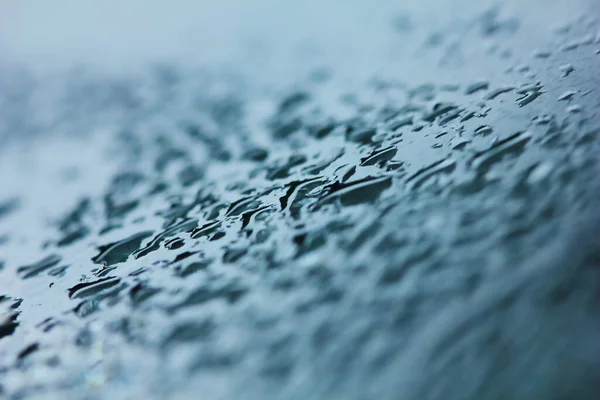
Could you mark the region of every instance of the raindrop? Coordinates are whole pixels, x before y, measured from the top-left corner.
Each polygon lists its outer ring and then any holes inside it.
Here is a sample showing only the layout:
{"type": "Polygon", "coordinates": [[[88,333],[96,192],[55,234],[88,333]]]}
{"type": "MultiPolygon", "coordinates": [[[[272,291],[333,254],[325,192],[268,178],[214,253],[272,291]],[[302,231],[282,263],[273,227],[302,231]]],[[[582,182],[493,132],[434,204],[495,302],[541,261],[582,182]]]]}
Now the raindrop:
{"type": "Polygon", "coordinates": [[[566,101],[571,100],[574,95],[578,93],[575,91],[570,90],[565,92],[558,97],[558,101],[566,101]]]}
{"type": "Polygon", "coordinates": [[[559,69],[562,73],[562,77],[566,77],[570,75],[575,69],[571,64],[565,64],[561,66],[560,65],[559,69]]]}
{"type": "Polygon", "coordinates": [[[108,277],[92,282],[78,284],[74,286],[68,290],[69,294],[69,298],[83,298],[91,296],[96,294],[105,289],[112,287],[116,285],[120,282],[120,279],[116,277],[108,277]]]}
{"type": "Polygon", "coordinates": [[[465,89],[465,93],[466,95],[470,95],[474,93],[479,91],[486,90],[489,88],[489,82],[485,81],[480,81],[471,84],[465,89]]]}
{"type": "Polygon", "coordinates": [[[546,59],[550,57],[552,53],[550,51],[538,50],[533,52],[533,57],[536,58],[546,59]]]}
{"type": "Polygon", "coordinates": [[[507,155],[513,153],[520,151],[531,138],[531,136],[527,131],[522,133],[516,133],[502,140],[500,140],[495,143],[487,150],[480,152],[474,157],[472,165],[478,170],[490,168],[489,167],[494,163],[500,160],[507,155]]]}
{"type": "Polygon", "coordinates": [[[486,136],[490,135],[493,131],[493,130],[490,126],[486,125],[482,125],[475,129],[474,134],[477,135],[486,136]]]}
{"type": "Polygon", "coordinates": [[[0,203],[0,219],[1,219],[13,212],[19,207],[20,203],[21,202],[17,199],[12,199],[1,202],[0,203]]]}
{"type": "Polygon", "coordinates": [[[392,182],[390,177],[382,177],[376,178],[372,177],[368,177],[348,184],[336,184],[331,187],[331,193],[324,198],[323,199],[323,203],[335,199],[340,199],[342,205],[348,206],[366,202],[371,202],[376,200],[382,192],[390,187],[392,182]]]}
{"type": "Polygon", "coordinates": [[[119,241],[99,247],[100,253],[93,258],[92,259],[93,262],[102,264],[108,266],[126,261],[131,254],[138,250],[143,240],[151,236],[154,233],[151,231],[145,231],[133,235],[119,241]]]}
{"type": "Polygon", "coordinates": [[[392,146],[379,150],[375,151],[368,157],[361,159],[360,166],[365,166],[374,165],[380,162],[389,160],[395,156],[398,150],[392,146]]]}
{"type": "Polygon", "coordinates": [[[464,148],[470,141],[470,140],[464,138],[459,136],[456,136],[452,142],[452,149],[456,150],[464,148]]]}
{"type": "Polygon", "coordinates": [[[57,265],[61,260],[61,256],[55,254],[48,256],[33,264],[25,266],[20,267],[16,270],[21,276],[24,279],[32,278],[45,271],[57,265]]]}
{"type": "Polygon", "coordinates": [[[369,143],[373,137],[376,133],[376,129],[372,128],[366,129],[353,130],[347,135],[347,139],[352,142],[363,143],[369,143]]]}
{"type": "Polygon", "coordinates": [[[506,87],[502,87],[491,91],[485,98],[487,100],[492,100],[494,99],[500,95],[514,90],[516,88],[508,86],[506,87]]]}
{"type": "Polygon", "coordinates": [[[445,159],[436,162],[426,167],[421,169],[411,176],[406,180],[407,187],[410,189],[415,189],[419,187],[426,181],[430,178],[438,174],[443,172],[447,173],[453,171],[456,165],[455,160],[451,159],[445,159]]]}

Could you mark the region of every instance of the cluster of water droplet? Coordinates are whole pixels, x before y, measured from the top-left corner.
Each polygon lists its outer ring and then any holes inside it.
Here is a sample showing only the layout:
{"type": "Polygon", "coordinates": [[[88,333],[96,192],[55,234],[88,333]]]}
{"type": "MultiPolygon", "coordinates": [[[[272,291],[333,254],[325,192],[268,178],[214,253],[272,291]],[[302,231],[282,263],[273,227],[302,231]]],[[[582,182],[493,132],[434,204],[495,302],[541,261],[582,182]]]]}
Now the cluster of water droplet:
{"type": "MultiPolygon", "coordinates": [[[[22,299],[0,296],[0,397],[32,398],[46,391],[72,396],[157,396],[204,392],[207,399],[244,390],[263,399],[323,398],[328,393],[347,393],[350,398],[390,398],[397,387],[416,399],[437,399],[442,394],[514,393],[501,382],[512,382],[507,365],[516,363],[533,336],[546,337],[537,327],[514,333],[529,318],[580,322],[568,304],[588,307],[579,310],[584,320],[595,311],[590,280],[596,276],[586,250],[573,257],[572,223],[584,224],[597,207],[598,93],[590,84],[589,62],[597,66],[598,37],[588,34],[592,23],[558,32],[556,52],[535,50],[527,64],[509,67],[499,77],[455,83],[400,83],[382,78],[365,85],[360,93],[346,93],[327,73],[314,73],[304,89],[263,96],[224,79],[163,67],[140,79],[119,81],[84,74],[65,86],[53,114],[57,121],[22,119],[29,107],[13,102],[2,131],[88,130],[92,113],[118,127],[107,133],[116,171],[102,193],[71,200],[72,210],[51,225],[56,235],[38,244],[44,256],[19,265],[0,255],[0,280],[20,283],[22,299]],[[467,371],[473,375],[467,388],[445,381],[467,371]]],[[[481,16],[481,36],[512,35],[518,28],[518,19],[499,20],[496,11],[481,16]]],[[[19,212],[20,199],[0,198],[0,219],[19,212]]],[[[9,95],[26,102],[39,91],[22,83],[9,95]]],[[[0,231],[0,250],[26,248],[32,244],[11,243],[11,232],[0,231]]],[[[442,68],[458,64],[451,44],[440,60],[442,68]]],[[[508,57],[498,44],[488,49],[488,56],[508,57]]],[[[558,349],[550,352],[549,361],[566,360],[558,349]]],[[[514,385],[516,394],[528,385],[514,385]]]]}

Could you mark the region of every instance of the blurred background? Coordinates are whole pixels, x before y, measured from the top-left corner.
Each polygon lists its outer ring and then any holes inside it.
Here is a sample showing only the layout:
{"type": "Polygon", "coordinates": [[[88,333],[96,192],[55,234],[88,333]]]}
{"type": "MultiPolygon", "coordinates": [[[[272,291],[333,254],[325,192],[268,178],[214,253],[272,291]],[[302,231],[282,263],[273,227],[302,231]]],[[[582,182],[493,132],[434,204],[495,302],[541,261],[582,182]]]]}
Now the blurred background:
{"type": "Polygon", "coordinates": [[[0,1],[0,398],[17,399],[312,399],[502,400],[525,399],[585,400],[598,398],[600,366],[599,235],[600,31],[598,0],[414,1],[305,0],[207,1],[25,1],[0,1]]]}

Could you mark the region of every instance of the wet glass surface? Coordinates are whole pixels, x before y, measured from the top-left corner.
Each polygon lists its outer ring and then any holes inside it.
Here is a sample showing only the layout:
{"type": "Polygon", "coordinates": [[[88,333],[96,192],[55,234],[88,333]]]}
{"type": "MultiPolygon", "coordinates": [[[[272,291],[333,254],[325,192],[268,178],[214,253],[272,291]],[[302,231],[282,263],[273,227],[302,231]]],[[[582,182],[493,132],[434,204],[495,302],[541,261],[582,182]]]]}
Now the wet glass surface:
{"type": "Polygon", "coordinates": [[[440,399],[596,399],[600,388],[600,300],[598,296],[600,257],[599,104],[600,26],[596,1],[410,2],[307,1],[282,3],[263,0],[251,3],[108,2],[103,6],[68,1],[59,6],[3,4],[0,72],[0,398],[15,399],[440,399]]]}

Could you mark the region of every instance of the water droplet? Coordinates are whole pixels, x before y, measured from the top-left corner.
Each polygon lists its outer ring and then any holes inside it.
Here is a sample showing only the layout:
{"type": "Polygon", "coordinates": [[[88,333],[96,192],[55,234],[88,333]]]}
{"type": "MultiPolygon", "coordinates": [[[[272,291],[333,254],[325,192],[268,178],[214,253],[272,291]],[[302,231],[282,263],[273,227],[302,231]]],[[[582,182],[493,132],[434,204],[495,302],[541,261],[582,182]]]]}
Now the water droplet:
{"type": "Polygon", "coordinates": [[[307,187],[312,183],[318,182],[320,178],[312,178],[314,179],[309,179],[301,181],[295,181],[290,183],[286,192],[287,193],[278,200],[280,200],[281,210],[283,210],[287,208],[289,204],[293,203],[295,199],[297,194],[303,189],[307,187]]]}
{"type": "Polygon", "coordinates": [[[555,28],[554,27],[554,32],[558,34],[563,35],[567,33],[571,30],[571,25],[569,24],[564,24],[555,28]]]}
{"type": "Polygon", "coordinates": [[[179,238],[175,238],[170,240],[165,243],[165,248],[169,249],[170,250],[174,250],[180,248],[184,245],[184,243],[183,239],[179,238]]]}
{"type": "Polygon", "coordinates": [[[170,312],[176,312],[181,309],[203,304],[212,301],[223,300],[231,304],[235,303],[245,296],[249,289],[237,282],[233,282],[220,286],[203,286],[198,288],[193,291],[182,301],[169,309],[170,312]]]}
{"type": "Polygon", "coordinates": [[[202,261],[193,262],[188,265],[176,274],[179,276],[183,278],[184,278],[197,272],[200,271],[207,269],[210,265],[211,264],[211,260],[200,260],[202,261]]]}
{"type": "Polygon", "coordinates": [[[69,289],[69,298],[83,298],[91,296],[96,294],[108,288],[112,287],[116,285],[120,282],[120,279],[116,277],[108,277],[93,282],[81,283],[76,285],[69,289]]]}
{"type": "Polygon", "coordinates": [[[348,206],[366,202],[371,202],[376,200],[380,196],[382,192],[390,187],[392,182],[390,177],[381,177],[377,178],[371,177],[367,177],[367,178],[347,184],[335,184],[331,186],[330,193],[321,201],[325,202],[336,199],[339,199],[343,205],[348,206]]]}
{"type": "Polygon", "coordinates": [[[17,271],[23,279],[28,279],[34,277],[43,272],[55,266],[60,262],[62,258],[56,254],[48,256],[41,260],[33,264],[25,266],[19,267],[17,271]]]}
{"type": "Polygon", "coordinates": [[[279,106],[278,113],[280,114],[287,113],[292,111],[301,105],[309,101],[311,96],[305,92],[298,92],[290,94],[287,98],[283,99],[279,106]]]}
{"type": "Polygon", "coordinates": [[[393,146],[374,151],[371,155],[365,158],[361,159],[360,166],[365,166],[374,165],[380,162],[388,161],[396,155],[397,149],[393,146]]]}
{"type": "Polygon", "coordinates": [[[506,155],[520,151],[531,138],[531,134],[527,132],[517,133],[495,143],[487,150],[478,153],[474,158],[472,164],[475,169],[480,170],[487,169],[494,163],[499,161],[506,155]]]}
{"type": "Polygon", "coordinates": [[[530,184],[535,184],[540,182],[546,179],[554,169],[554,165],[549,162],[543,162],[535,167],[528,175],[527,180],[530,184]]]}
{"type": "Polygon", "coordinates": [[[129,296],[132,302],[136,306],[138,306],[151,298],[155,295],[161,292],[161,289],[148,286],[147,284],[141,283],[137,283],[129,292],[129,296]]]}
{"type": "Polygon", "coordinates": [[[0,339],[4,338],[4,337],[12,335],[15,331],[19,324],[17,321],[18,314],[14,313],[5,318],[4,315],[0,321],[0,339]]]}
{"type": "Polygon", "coordinates": [[[204,169],[198,166],[194,165],[189,165],[179,172],[178,177],[180,184],[185,187],[189,186],[197,182],[204,177],[204,169]]]}
{"type": "Polygon", "coordinates": [[[465,90],[465,95],[470,95],[476,92],[486,90],[489,88],[489,82],[487,81],[481,81],[470,84],[465,90]]]}
{"type": "Polygon", "coordinates": [[[30,355],[39,350],[39,343],[34,343],[21,350],[17,356],[17,358],[20,362],[26,358],[30,355]]]}
{"type": "Polygon", "coordinates": [[[258,196],[252,196],[245,198],[243,198],[232,203],[229,207],[226,213],[227,216],[236,216],[242,213],[258,206],[260,203],[258,200],[258,196]]]}
{"type": "Polygon", "coordinates": [[[413,123],[413,116],[408,116],[396,120],[391,122],[389,126],[390,131],[395,131],[404,126],[412,125],[413,123]]]}
{"type": "Polygon", "coordinates": [[[269,153],[264,149],[258,148],[256,147],[246,151],[242,157],[245,160],[255,161],[258,162],[266,160],[269,155],[269,153]]]}
{"type": "Polygon", "coordinates": [[[574,95],[578,93],[576,91],[568,90],[570,91],[566,91],[558,97],[558,101],[566,101],[571,100],[574,95]]]}
{"type": "Polygon", "coordinates": [[[490,126],[486,125],[482,125],[475,129],[474,134],[477,135],[486,136],[490,135],[493,131],[493,130],[490,126]]]}
{"type": "MultiPolygon", "coordinates": [[[[136,250],[133,254],[136,259],[143,257],[152,252],[156,251],[160,248],[160,244],[168,238],[176,235],[183,232],[191,232],[197,227],[198,223],[197,219],[189,218],[191,219],[186,219],[176,224],[165,230],[160,233],[154,238],[144,247],[136,250]]],[[[141,241],[141,239],[138,243],[138,248],[141,241]]],[[[147,237],[151,235],[143,237],[142,240],[147,237]]]]}
{"type": "Polygon", "coordinates": [[[517,105],[520,107],[524,107],[532,102],[544,93],[541,89],[543,86],[539,82],[535,82],[537,83],[523,85],[517,89],[517,93],[523,95],[516,100],[517,105]]]}
{"type": "Polygon", "coordinates": [[[154,233],[151,231],[145,231],[133,235],[119,241],[99,247],[100,253],[92,259],[93,262],[103,264],[106,266],[112,265],[126,261],[128,257],[138,250],[143,240],[151,236],[154,233]]]}
{"type": "Polygon", "coordinates": [[[19,207],[20,201],[17,199],[10,199],[3,202],[0,202],[0,219],[1,219],[13,212],[19,207]]]}
{"type": "Polygon", "coordinates": [[[423,116],[423,120],[429,122],[433,122],[436,118],[456,109],[458,107],[454,104],[450,103],[436,103],[433,107],[431,111],[423,116]]]}
{"type": "Polygon", "coordinates": [[[100,305],[97,299],[91,298],[93,299],[88,299],[84,300],[77,306],[73,310],[76,315],[80,318],[85,318],[94,313],[98,310],[100,305]]]}
{"type": "Polygon", "coordinates": [[[583,46],[592,44],[594,42],[594,38],[593,35],[589,34],[583,37],[579,40],[579,44],[583,46]]]}
{"type": "Polygon", "coordinates": [[[85,227],[79,227],[74,230],[68,233],[56,243],[58,247],[62,247],[70,245],[82,239],[90,233],[89,229],[85,227]]]}
{"type": "Polygon", "coordinates": [[[467,121],[471,119],[475,116],[476,116],[476,112],[474,111],[470,111],[464,115],[460,120],[462,122],[463,122],[467,121]]]}
{"type": "Polygon", "coordinates": [[[562,51],[570,51],[576,49],[578,46],[579,48],[580,43],[578,40],[574,40],[563,45],[560,49],[562,51]]]}
{"type": "Polygon", "coordinates": [[[562,73],[562,77],[566,77],[570,75],[575,69],[571,64],[564,64],[559,67],[559,69],[562,73]]]}
{"type": "Polygon", "coordinates": [[[536,50],[535,52],[534,50],[533,57],[535,58],[546,59],[550,57],[552,53],[550,51],[540,50],[536,50]]]}
{"type": "Polygon", "coordinates": [[[492,100],[494,99],[500,95],[514,90],[516,88],[508,86],[506,87],[502,87],[491,91],[485,98],[487,100],[492,100]]]}
{"type": "Polygon", "coordinates": [[[365,129],[361,129],[355,130],[350,131],[346,138],[350,141],[360,143],[369,143],[373,137],[376,133],[376,129],[372,128],[365,129]]]}
{"type": "Polygon", "coordinates": [[[168,346],[183,342],[194,342],[206,340],[213,334],[217,327],[215,323],[210,319],[206,319],[203,321],[195,321],[181,324],[175,327],[165,339],[162,346],[168,346]]]}
{"type": "Polygon", "coordinates": [[[456,150],[464,148],[467,144],[471,142],[471,141],[462,137],[458,136],[454,138],[453,137],[452,145],[452,149],[456,150]]]}
{"type": "Polygon", "coordinates": [[[418,188],[425,182],[430,178],[438,174],[443,172],[447,173],[453,171],[456,165],[456,161],[452,159],[445,159],[436,162],[426,167],[421,169],[415,173],[406,180],[407,187],[410,189],[414,189],[418,188]]]}

